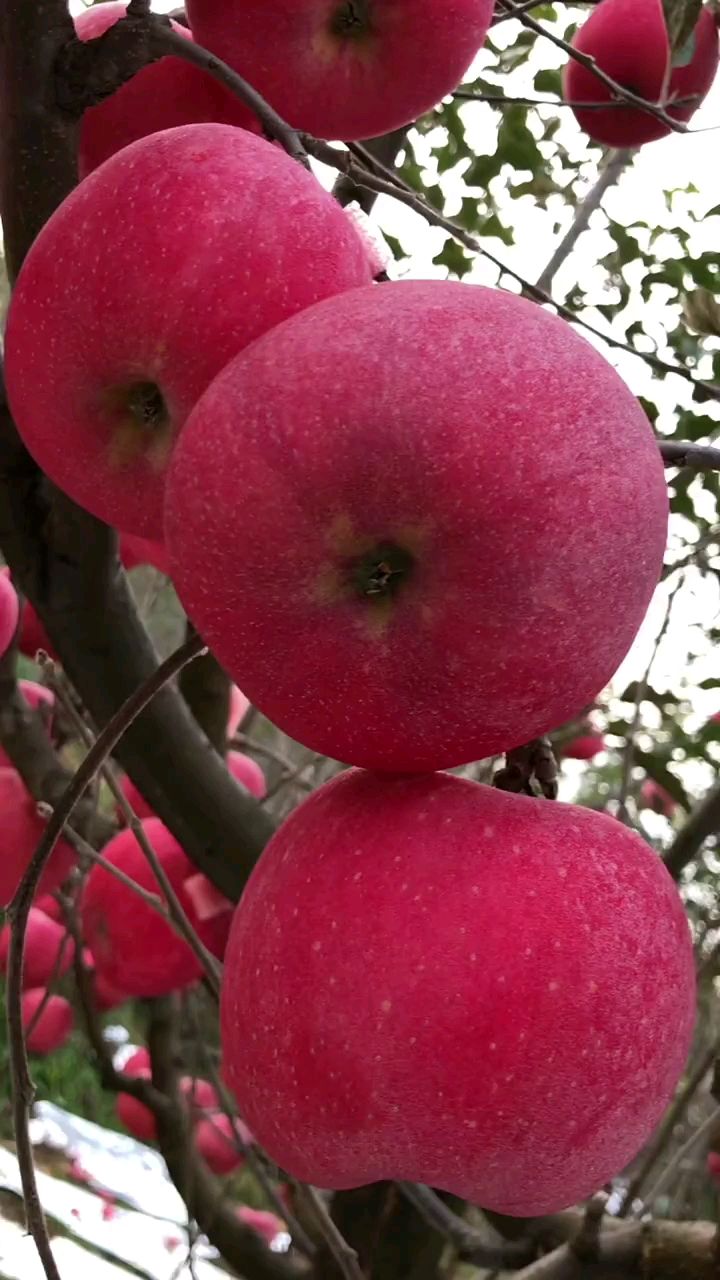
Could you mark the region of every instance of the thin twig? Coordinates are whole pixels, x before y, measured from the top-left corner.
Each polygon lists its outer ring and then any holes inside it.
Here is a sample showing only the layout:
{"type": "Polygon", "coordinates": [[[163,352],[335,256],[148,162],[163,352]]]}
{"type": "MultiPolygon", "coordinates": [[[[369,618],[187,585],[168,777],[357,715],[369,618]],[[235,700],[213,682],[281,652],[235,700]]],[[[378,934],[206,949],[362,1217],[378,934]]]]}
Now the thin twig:
{"type": "Polygon", "coordinates": [[[6,1008],[14,1132],[28,1227],[36,1245],[48,1280],[60,1280],[50,1244],[46,1222],[38,1191],[29,1128],[29,1117],[34,1095],[34,1087],[30,1073],[22,1016],[22,979],[25,934],[29,912],[45,866],[75,806],[126,729],[158,692],[190,661],[205,649],[201,640],[194,639],[168,658],[141,687],[137,689],[106,725],[70,782],[63,796],[54,810],[7,912],[11,930],[7,975],[6,1008]]]}
{"type": "Polygon", "coordinates": [[[345,1280],[366,1280],[360,1267],[357,1253],[347,1242],[327,1210],[317,1190],[307,1184],[293,1181],[297,1195],[304,1202],[306,1210],[314,1218],[323,1237],[345,1280]]]}
{"type": "MultiPolygon", "coordinates": [[[[561,109],[566,108],[574,110],[598,110],[627,109],[627,105],[621,101],[568,101],[560,98],[516,97],[499,93],[495,94],[485,92],[457,89],[452,96],[457,99],[467,101],[476,101],[495,106],[512,106],[516,105],[533,106],[550,106],[561,109]]],[[[697,104],[700,100],[698,94],[674,100],[674,106],[697,104]]]]}
{"type": "Polygon", "coordinates": [[[547,39],[571,58],[590,71],[606,86],[617,99],[658,119],[674,132],[688,133],[687,123],[678,120],[669,114],[667,110],[658,104],[653,104],[616,81],[599,66],[595,58],[579,50],[534,19],[511,0],[502,0],[503,5],[509,13],[518,18],[522,25],[547,39]]]}
{"type": "Polygon", "coordinates": [[[681,572],[677,582],[669,594],[662,624],[658,632],[648,661],[643,674],[637,683],[632,720],[628,731],[625,748],[623,753],[621,777],[617,800],[617,818],[627,824],[628,820],[627,801],[629,793],[631,774],[634,760],[635,740],[640,721],[641,705],[646,693],[651,672],[661,644],[667,631],[676,597],[684,582],[684,578],[681,572]]]}
{"type": "Polygon", "coordinates": [[[610,187],[614,185],[632,160],[635,153],[630,148],[612,153],[594,185],[576,208],[572,223],[553,253],[547,265],[537,279],[536,287],[546,294],[550,292],[555,276],[573,250],[577,242],[588,226],[592,215],[600,206],[603,198],[610,187]]]}
{"type": "Polygon", "coordinates": [[[681,442],[662,441],[659,446],[665,465],[669,467],[687,467],[699,470],[720,470],[720,448],[704,445],[681,442]]]}
{"type": "Polygon", "coordinates": [[[518,1266],[523,1265],[535,1256],[536,1249],[534,1243],[528,1240],[504,1241],[496,1245],[489,1243],[485,1235],[456,1213],[430,1188],[422,1184],[406,1182],[396,1182],[397,1187],[427,1224],[434,1228],[452,1244],[463,1259],[470,1260],[474,1265],[488,1268],[518,1266]]]}
{"type": "MultiPolygon", "coordinates": [[[[191,923],[143,826],[109,764],[105,761],[99,771],[111,792],[151,869],[167,903],[166,915],[175,930],[191,949],[202,968],[215,999],[219,999],[219,965],[201,941],[191,923]]],[[[91,749],[97,739],[75,708],[63,676],[54,669],[52,677],[54,692],[68,714],[87,748],[91,749]]],[[[127,877],[131,884],[135,884],[131,877],[127,877]]]]}
{"type": "MultiPolygon", "coordinates": [[[[681,1163],[701,1141],[720,1125],[720,1106],[717,1106],[706,1119],[690,1136],[687,1140],[674,1154],[644,1198],[644,1204],[650,1206],[671,1181],[681,1163]]],[[[631,1212],[629,1216],[638,1216],[641,1211],[631,1212]]]]}

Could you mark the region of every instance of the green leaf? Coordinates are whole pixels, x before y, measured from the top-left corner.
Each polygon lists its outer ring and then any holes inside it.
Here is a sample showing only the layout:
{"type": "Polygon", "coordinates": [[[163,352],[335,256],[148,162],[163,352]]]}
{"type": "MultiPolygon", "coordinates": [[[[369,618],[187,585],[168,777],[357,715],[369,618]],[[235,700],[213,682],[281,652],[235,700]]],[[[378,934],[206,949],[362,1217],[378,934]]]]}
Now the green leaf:
{"type": "Polygon", "coordinates": [[[434,264],[445,266],[450,273],[461,279],[472,268],[472,260],[455,240],[448,238],[443,248],[433,259],[434,264]]]}
{"type": "Polygon", "coordinates": [[[670,45],[672,66],[686,66],[693,55],[687,58],[687,47],[692,38],[702,8],[702,0],[663,0],[663,9],[670,45]],[[675,61],[679,57],[682,61],[675,61]]]}

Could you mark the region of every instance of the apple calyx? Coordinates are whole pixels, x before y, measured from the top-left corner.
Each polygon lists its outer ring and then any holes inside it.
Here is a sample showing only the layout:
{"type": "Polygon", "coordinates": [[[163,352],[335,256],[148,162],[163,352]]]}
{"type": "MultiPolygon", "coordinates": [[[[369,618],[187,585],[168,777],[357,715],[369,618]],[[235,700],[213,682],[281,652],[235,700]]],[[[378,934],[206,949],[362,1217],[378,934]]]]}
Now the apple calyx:
{"type": "Polygon", "coordinates": [[[370,29],[370,5],[368,0],[342,0],[332,16],[330,22],[330,29],[332,34],[337,36],[351,39],[367,34],[370,29]]]}
{"type": "Polygon", "coordinates": [[[126,464],[145,454],[151,465],[164,466],[173,441],[174,431],[173,422],[164,395],[156,382],[149,379],[140,379],[113,387],[107,394],[106,404],[113,426],[111,434],[111,454],[115,464],[126,464]]]}
{"type": "Polygon", "coordinates": [[[365,597],[386,599],[394,597],[413,568],[414,560],[409,552],[397,544],[388,542],[378,544],[352,564],[350,574],[353,585],[360,595],[365,597]]]}

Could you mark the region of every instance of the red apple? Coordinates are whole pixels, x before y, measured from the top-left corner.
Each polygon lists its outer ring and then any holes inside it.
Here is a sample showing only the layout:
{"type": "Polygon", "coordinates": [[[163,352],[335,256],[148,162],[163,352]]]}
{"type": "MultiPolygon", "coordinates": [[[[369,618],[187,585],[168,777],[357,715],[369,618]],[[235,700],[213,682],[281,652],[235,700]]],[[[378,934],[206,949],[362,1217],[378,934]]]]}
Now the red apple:
{"type": "Polygon", "coordinates": [[[11,647],[17,630],[20,613],[19,600],[8,573],[0,575],[0,657],[4,655],[11,647]]]}
{"type": "Polygon", "coordinates": [[[38,895],[35,900],[35,906],[53,921],[64,922],[64,914],[62,906],[52,893],[38,895]]]}
{"type": "Polygon", "coordinates": [[[655,812],[671,818],[677,807],[676,802],[666,789],[651,778],[646,778],[640,789],[640,798],[644,805],[650,808],[655,812]]]}
{"type": "Polygon", "coordinates": [[[227,729],[228,740],[232,740],[239,728],[248,710],[250,705],[249,701],[235,683],[230,688],[230,704],[227,729]]]}
{"type": "Polygon", "coordinates": [[[250,1133],[239,1120],[235,1120],[234,1127],[223,1112],[217,1112],[200,1120],[194,1129],[194,1141],[197,1150],[213,1173],[220,1175],[226,1175],[238,1169],[244,1162],[245,1157],[239,1149],[236,1134],[244,1141],[250,1141],[250,1133]]]}
{"type": "MultiPolygon", "coordinates": [[[[681,51],[672,59],[662,0],[601,0],[571,41],[575,49],[594,58],[599,68],[617,83],[654,104],[663,105],[675,120],[688,121],[712,85],[718,66],[718,36],[715,17],[709,6],[702,9],[690,38],[681,51]],[[696,96],[696,101],[675,107],[673,101],[696,96]]],[[[612,106],[605,110],[575,108],[574,113],[580,125],[593,141],[616,148],[634,147],[668,135],[671,128],[658,118],[638,108],[612,106]]],[[[598,103],[613,100],[613,92],[589,69],[571,58],[565,69],[563,91],[565,100],[571,103],[598,103]]]]}
{"type": "Polygon", "coordinates": [[[28,1052],[39,1055],[47,1055],[62,1047],[68,1040],[72,1032],[74,1021],[72,1008],[67,1000],[57,995],[50,995],[45,1002],[46,992],[45,988],[32,988],[24,992],[22,998],[22,1015],[23,1025],[26,1031],[26,1041],[28,1052]],[[44,1005],[32,1030],[28,1034],[28,1030],[44,1000],[44,1005]]]}
{"type": "MultiPolygon", "coordinates": [[[[129,570],[139,565],[150,565],[167,575],[169,571],[167,555],[163,544],[143,538],[127,534],[121,534],[119,541],[119,554],[125,569],[129,570]]],[[[104,0],[105,3],[113,3],[113,0],[104,0]]]]}
{"type": "Polygon", "coordinates": [[[188,0],[187,13],[195,38],[243,74],[290,123],[319,137],[350,140],[371,137],[406,125],[430,109],[457,87],[484,41],[493,11],[490,0],[337,0],[188,0]]]}
{"type": "MultiPolygon", "coordinates": [[[[12,768],[0,767],[0,810],[2,817],[3,856],[0,860],[0,906],[7,906],[28,866],[46,826],[45,820],[38,815],[36,803],[27,791],[19,774],[12,768]]],[[[74,865],[76,855],[71,846],[62,837],[57,843],[41,878],[38,893],[49,894],[60,885],[74,865]]]]}
{"type": "Polygon", "coordinates": [[[133,1076],[139,1076],[150,1075],[152,1066],[149,1052],[144,1046],[140,1046],[129,1057],[121,1068],[121,1072],[126,1075],[133,1076]]]}
{"type": "Polygon", "coordinates": [[[713,1181],[720,1185],[720,1154],[716,1151],[710,1151],[707,1155],[707,1170],[713,1181]]]}
{"type": "Polygon", "coordinates": [[[253,1208],[245,1204],[236,1209],[236,1215],[241,1222],[251,1227],[267,1242],[270,1246],[279,1234],[287,1231],[286,1224],[275,1214],[269,1211],[253,1208]]]}
{"type": "MultiPolygon", "coordinates": [[[[49,730],[51,726],[52,714],[55,703],[55,695],[50,689],[33,681],[21,679],[18,682],[18,689],[31,709],[36,710],[41,709],[49,730]]],[[[12,762],[4,749],[0,744],[0,767],[13,768],[12,762]]],[[[0,577],[0,583],[4,580],[0,577]]]]}
{"type": "Polygon", "coordinates": [[[655,1128],[683,1068],[693,1029],[695,985],[691,937],[679,895],[662,862],[641,838],[610,817],[574,806],[505,793],[448,774],[384,778],[352,769],[318,790],[283,823],[256,865],[236,911],[225,963],[221,1005],[223,1072],[245,1118],[268,1155],[289,1173],[323,1188],[342,1189],[386,1179],[421,1181],[501,1212],[524,1216],[553,1212],[595,1191],[633,1157],[655,1128]]]}
{"type": "Polygon", "coordinates": [[[92,982],[94,1003],[98,1012],[106,1012],[127,1002],[129,998],[126,992],[112,984],[102,973],[98,973],[93,966],[92,982]]]}
{"type": "MultiPolygon", "coordinates": [[[[84,936],[92,951],[97,969],[112,985],[132,996],[164,995],[188,986],[199,980],[202,974],[200,963],[186,942],[151,907],[99,865],[95,865],[88,876],[82,899],[82,919],[84,936]]],[[[223,954],[229,929],[231,906],[207,920],[199,920],[183,882],[196,873],[182,849],[157,817],[143,821],[143,828],[189,919],[205,946],[218,956],[223,954]]],[[[129,828],[117,834],[103,849],[104,857],[147,891],[162,895],[147,861],[129,828]]]]}
{"type": "MultiPolygon", "coordinates": [[[[157,1126],[153,1112],[144,1104],[129,1094],[121,1092],[116,1097],[116,1113],[118,1118],[127,1130],[138,1140],[147,1143],[155,1142],[157,1138],[157,1126]]],[[[136,1072],[138,1077],[150,1079],[150,1071],[136,1072]]]]}
{"type": "MultiPolygon", "coordinates": [[[[74,954],[74,943],[65,930],[54,920],[49,918],[38,907],[32,907],[29,913],[26,929],[23,974],[23,986],[27,988],[47,986],[52,978],[59,978],[69,970],[74,954]]],[[[0,972],[6,972],[10,939],[10,928],[6,924],[0,932],[0,972]]]]}
{"type": "Polygon", "coordinates": [[[645,413],[609,364],[563,321],[518,296],[473,285],[435,281],[395,283],[359,289],[310,308],[262,338],[227,367],[197,404],[179,441],[169,473],[165,527],[174,583],[195,625],[254,704],[292,738],[339,761],[398,771],[451,767],[518,745],[578,715],[611,677],[633,640],[660,574],[667,530],[667,494],[661,458],[645,413]]]}
{"type": "Polygon", "coordinates": [[[203,390],[234,354],[286,317],[324,297],[372,279],[366,244],[354,223],[309,172],[274,145],[241,129],[219,124],[197,124],[156,133],[121,150],[79,185],[48,220],[27,256],[13,294],[6,336],[6,377],[13,414],[28,449],[51,478],[82,506],[124,531],[161,541],[164,475],[176,435],[203,390]],[[75,269],[81,251],[83,269],[75,269]]]}
{"type": "Polygon", "coordinates": [[[214,1086],[207,1080],[191,1076],[183,1076],[180,1081],[180,1090],[182,1095],[190,1108],[199,1111],[216,1111],[220,1105],[218,1093],[214,1086]]]}
{"type": "MultiPolygon", "coordinates": [[[[100,104],[86,111],[82,117],[78,158],[80,175],[84,176],[121,148],[150,134],[173,127],[199,122],[216,121],[257,131],[259,127],[253,113],[211,75],[181,58],[165,57],[144,68],[100,104]]],[[[124,16],[127,5],[121,0],[112,0],[87,9],[74,19],[77,36],[82,42],[97,38],[124,16]]],[[[188,29],[172,21],[172,30],[191,40],[188,29]]]]}
{"type": "Polygon", "coordinates": [[[603,735],[595,731],[591,730],[574,739],[561,749],[561,753],[564,757],[581,760],[588,760],[605,750],[605,740],[603,735]]]}

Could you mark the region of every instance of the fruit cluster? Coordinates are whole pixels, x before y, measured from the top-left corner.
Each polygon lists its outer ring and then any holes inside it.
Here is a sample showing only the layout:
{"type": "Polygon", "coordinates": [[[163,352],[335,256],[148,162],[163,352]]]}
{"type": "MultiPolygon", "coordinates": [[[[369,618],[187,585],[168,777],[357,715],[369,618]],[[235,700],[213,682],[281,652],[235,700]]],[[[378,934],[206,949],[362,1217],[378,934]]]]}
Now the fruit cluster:
{"type": "MultiPolygon", "coordinates": [[[[681,1072],[693,1024],[694,982],[689,932],[677,892],[661,864],[638,837],[607,816],[526,796],[509,796],[441,771],[518,746],[580,714],[612,675],[633,641],[661,572],[669,513],[661,458],[644,412],[612,367],[564,322],[526,299],[497,290],[450,282],[377,283],[375,256],[359,227],[307,171],[254,131],[231,99],[195,81],[173,97],[174,60],[162,60],[86,116],[81,137],[83,181],[51,218],[25,260],[9,310],[5,359],[9,402],[26,445],[50,477],[98,518],[160,547],[190,618],[252,703],[297,741],[353,767],[297,809],[266,848],[233,918],[155,817],[146,830],[201,941],[225,960],[222,1009],[224,1070],[247,1120],[272,1158],[293,1174],[333,1189],[391,1177],[423,1181],[510,1214],[551,1212],[594,1190],[636,1153],[658,1118],[681,1072]]],[[[293,124],[326,137],[361,138],[406,124],[456,86],[485,36],[491,0],[425,0],[424,5],[340,0],[313,5],[247,0],[230,22],[226,0],[191,0],[191,32],[248,77],[293,124]]],[[[100,975],[133,995],[160,994],[198,979],[195,956],[102,868],[92,870],[83,899],[83,927],[100,975]]],[[[120,832],[104,855],[149,891],[154,883],[130,832],[120,832]]],[[[122,6],[105,4],[77,21],[84,40],[121,16],[122,6]]],[[[585,27],[606,40],[605,14],[621,0],[602,0],[585,27]]],[[[700,51],[711,19],[704,12],[696,30],[700,51]]]]}

